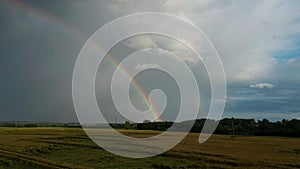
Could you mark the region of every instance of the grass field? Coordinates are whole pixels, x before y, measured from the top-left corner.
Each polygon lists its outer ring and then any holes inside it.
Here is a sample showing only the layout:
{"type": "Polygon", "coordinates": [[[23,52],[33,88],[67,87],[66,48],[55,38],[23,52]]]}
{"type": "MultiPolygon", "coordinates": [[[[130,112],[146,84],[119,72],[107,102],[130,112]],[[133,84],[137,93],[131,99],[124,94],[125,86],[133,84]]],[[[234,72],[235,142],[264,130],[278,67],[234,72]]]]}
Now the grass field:
{"type": "MultiPolygon", "coordinates": [[[[142,159],[133,159],[121,157],[111,154],[100,148],[91,141],[81,129],[57,128],[0,128],[0,168],[61,168],[300,168],[300,138],[268,137],[235,136],[215,135],[203,144],[198,144],[198,134],[194,133],[189,134],[182,142],[171,150],[163,154],[154,157],[142,159]]],[[[141,136],[149,136],[157,134],[157,131],[139,131],[129,130],[127,131],[120,131],[127,135],[139,137],[141,136]]]]}

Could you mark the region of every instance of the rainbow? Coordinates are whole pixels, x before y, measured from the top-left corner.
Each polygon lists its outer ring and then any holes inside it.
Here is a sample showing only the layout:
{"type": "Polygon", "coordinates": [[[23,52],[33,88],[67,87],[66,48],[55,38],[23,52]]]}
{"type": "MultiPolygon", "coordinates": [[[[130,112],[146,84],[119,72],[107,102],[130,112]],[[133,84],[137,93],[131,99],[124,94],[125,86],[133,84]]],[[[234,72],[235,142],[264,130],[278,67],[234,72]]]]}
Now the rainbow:
{"type": "MultiPolygon", "coordinates": [[[[88,37],[76,29],[72,26],[64,22],[58,18],[43,11],[38,9],[32,5],[31,5],[19,0],[12,0],[11,2],[16,6],[21,9],[28,11],[32,14],[38,17],[40,17],[51,23],[55,24],[56,26],[60,26],[63,30],[67,30],[67,32],[72,34],[73,35],[74,35],[82,40],[86,40],[90,37],[88,37]]],[[[161,117],[157,111],[156,111],[154,105],[153,107],[151,101],[149,98],[145,90],[140,85],[131,75],[125,68],[121,66],[119,62],[111,55],[108,52],[106,56],[109,60],[115,67],[121,69],[119,70],[130,79],[132,84],[137,90],[139,94],[149,109],[151,110],[152,114],[156,120],[157,121],[163,121],[161,117]]],[[[95,43],[92,43],[102,52],[104,51],[102,47],[95,43]]]]}

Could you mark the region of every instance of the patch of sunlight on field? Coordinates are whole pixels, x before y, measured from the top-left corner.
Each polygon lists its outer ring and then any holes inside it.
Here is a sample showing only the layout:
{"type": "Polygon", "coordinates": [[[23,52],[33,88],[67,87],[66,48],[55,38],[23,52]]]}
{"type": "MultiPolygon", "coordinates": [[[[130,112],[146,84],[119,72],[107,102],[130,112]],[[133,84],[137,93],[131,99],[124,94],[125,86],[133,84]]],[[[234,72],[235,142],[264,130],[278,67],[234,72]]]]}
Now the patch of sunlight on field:
{"type": "MultiPolygon", "coordinates": [[[[199,134],[191,133],[179,144],[168,152],[154,157],[142,159],[131,159],[118,156],[111,154],[100,148],[88,138],[82,129],[56,128],[0,128],[0,168],[98,168],[300,168],[300,138],[272,137],[229,136],[221,135],[214,135],[206,142],[202,144],[197,143],[199,134]]],[[[161,133],[158,131],[118,130],[119,132],[129,136],[140,137],[150,137],[161,133]]]]}

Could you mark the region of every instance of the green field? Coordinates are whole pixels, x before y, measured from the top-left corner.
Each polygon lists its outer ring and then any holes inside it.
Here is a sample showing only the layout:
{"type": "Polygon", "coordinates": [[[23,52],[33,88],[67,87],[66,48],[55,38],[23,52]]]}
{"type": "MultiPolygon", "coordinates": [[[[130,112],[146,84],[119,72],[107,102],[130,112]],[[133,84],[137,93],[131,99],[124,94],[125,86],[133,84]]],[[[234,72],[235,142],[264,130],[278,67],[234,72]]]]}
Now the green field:
{"type": "MultiPolygon", "coordinates": [[[[92,168],[300,168],[300,138],[268,137],[232,136],[218,135],[213,135],[204,145],[197,142],[199,134],[194,133],[189,134],[181,143],[171,150],[163,154],[154,157],[142,159],[133,159],[116,156],[100,148],[91,141],[81,129],[59,128],[0,128],[0,168],[92,168]]],[[[129,130],[125,131],[120,131],[127,135],[138,137],[142,137],[158,134],[158,131],[146,131],[129,130]]]]}

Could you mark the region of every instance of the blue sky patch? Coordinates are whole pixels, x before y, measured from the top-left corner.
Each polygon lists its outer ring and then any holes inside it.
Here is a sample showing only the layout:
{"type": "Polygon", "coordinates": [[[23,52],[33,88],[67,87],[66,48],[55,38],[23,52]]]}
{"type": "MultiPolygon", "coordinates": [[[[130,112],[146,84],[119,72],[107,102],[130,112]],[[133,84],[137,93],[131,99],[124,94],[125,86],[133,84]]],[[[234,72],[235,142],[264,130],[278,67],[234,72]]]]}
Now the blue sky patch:
{"type": "Polygon", "coordinates": [[[284,60],[288,60],[293,58],[300,57],[300,34],[295,41],[294,45],[289,48],[286,50],[279,51],[278,53],[274,55],[274,58],[284,60]]]}

